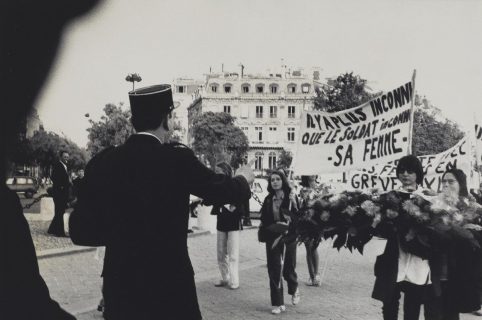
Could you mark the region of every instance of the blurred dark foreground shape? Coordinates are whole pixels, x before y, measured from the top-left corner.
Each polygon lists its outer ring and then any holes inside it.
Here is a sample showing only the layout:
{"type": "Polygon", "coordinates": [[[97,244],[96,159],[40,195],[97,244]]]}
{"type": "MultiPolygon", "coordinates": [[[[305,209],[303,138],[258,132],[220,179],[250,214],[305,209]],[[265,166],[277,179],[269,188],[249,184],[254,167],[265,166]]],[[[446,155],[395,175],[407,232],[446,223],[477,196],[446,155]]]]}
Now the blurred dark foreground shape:
{"type": "Polygon", "coordinates": [[[64,28],[75,18],[87,12],[97,4],[99,0],[66,1],[56,0],[37,1],[13,0],[2,0],[0,4],[0,94],[1,98],[0,133],[0,178],[2,182],[0,186],[0,319],[26,320],[31,319],[48,319],[59,320],[76,318],[64,310],[50,298],[48,289],[40,274],[35,251],[29,228],[16,193],[8,189],[5,183],[8,159],[7,152],[13,149],[19,134],[19,129],[27,115],[32,109],[38,95],[43,86],[55,59],[64,28]]]}

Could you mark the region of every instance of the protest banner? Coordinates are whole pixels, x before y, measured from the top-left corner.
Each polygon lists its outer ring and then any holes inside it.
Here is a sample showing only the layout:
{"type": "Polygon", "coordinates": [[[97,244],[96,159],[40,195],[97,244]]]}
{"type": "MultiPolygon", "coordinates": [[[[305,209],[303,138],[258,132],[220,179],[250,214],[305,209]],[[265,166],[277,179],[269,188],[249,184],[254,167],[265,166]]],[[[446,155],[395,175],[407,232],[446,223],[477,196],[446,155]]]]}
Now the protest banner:
{"type": "Polygon", "coordinates": [[[412,107],[414,88],[412,80],[388,92],[382,94],[361,106],[335,113],[330,113],[318,111],[307,111],[303,112],[300,125],[300,135],[295,155],[296,160],[293,168],[295,175],[309,175],[347,171],[358,168],[370,167],[378,163],[385,163],[399,158],[409,152],[410,144],[410,134],[412,114],[412,107]]]}
{"type": "MultiPolygon", "coordinates": [[[[425,174],[422,185],[424,187],[439,192],[441,189],[441,181],[443,173],[447,170],[454,167],[462,170],[466,173],[469,183],[472,176],[472,171],[470,145],[466,136],[456,144],[456,145],[444,152],[434,155],[420,156],[418,157],[422,164],[425,174]]],[[[348,179],[347,184],[347,189],[357,190],[378,189],[382,191],[388,191],[399,188],[401,184],[396,175],[397,160],[384,164],[377,165],[366,169],[350,171],[347,175],[348,179]]]]}
{"type": "Polygon", "coordinates": [[[476,162],[478,167],[482,166],[482,117],[476,117],[475,132],[475,137],[474,142],[475,148],[476,162]]]}

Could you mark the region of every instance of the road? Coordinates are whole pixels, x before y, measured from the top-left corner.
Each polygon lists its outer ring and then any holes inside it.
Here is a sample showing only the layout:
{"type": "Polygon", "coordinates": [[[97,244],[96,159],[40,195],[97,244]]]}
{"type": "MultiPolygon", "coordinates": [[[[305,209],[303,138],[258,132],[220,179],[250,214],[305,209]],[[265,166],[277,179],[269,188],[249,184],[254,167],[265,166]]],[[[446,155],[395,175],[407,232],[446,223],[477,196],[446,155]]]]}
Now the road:
{"type": "MultiPolygon", "coordinates": [[[[351,253],[347,250],[338,251],[332,248],[330,241],[322,243],[319,249],[321,270],[324,270],[322,287],[306,287],[308,275],[305,257],[305,250],[303,246],[298,247],[298,263],[297,270],[300,281],[302,300],[298,306],[290,305],[290,298],[286,293],[285,300],[289,311],[279,316],[284,319],[320,319],[324,320],[333,319],[368,320],[381,319],[381,303],[370,298],[372,287],[374,282],[373,267],[376,256],[383,251],[384,240],[373,240],[367,245],[363,256],[358,253],[351,253]]],[[[255,229],[242,231],[240,253],[240,289],[235,291],[214,287],[214,282],[220,279],[216,261],[216,235],[212,234],[189,238],[190,255],[195,269],[197,290],[201,309],[204,319],[223,320],[265,319],[270,316],[269,285],[265,259],[265,246],[257,242],[255,229]]],[[[99,277],[101,265],[94,257],[94,252],[39,260],[41,272],[48,284],[53,297],[69,310],[86,311],[96,305],[100,295],[101,281],[99,277]]],[[[78,315],[79,320],[102,319],[100,313],[95,310],[78,315]]],[[[461,320],[475,320],[481,318],[469,315],[462,315],[461,320]]]]}

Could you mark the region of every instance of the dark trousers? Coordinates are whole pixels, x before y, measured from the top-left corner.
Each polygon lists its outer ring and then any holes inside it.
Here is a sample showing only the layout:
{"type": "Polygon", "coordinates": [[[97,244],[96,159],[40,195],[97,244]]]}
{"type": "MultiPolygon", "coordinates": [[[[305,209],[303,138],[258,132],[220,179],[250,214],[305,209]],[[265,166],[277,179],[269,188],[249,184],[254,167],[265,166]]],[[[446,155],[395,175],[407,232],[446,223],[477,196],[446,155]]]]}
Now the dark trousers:
{"type": "Polygon", "coordinates": [[[175,275],[171,274],[170,279],[158,281],[158,277],[146,275],[141,276],[142,280],[139,283],[134,277],[125,281],[120,280],[113,277],[104,277],[103,290],[105,306],[104,314],[104,319],[109,320],[162,320],[175,320],[179,319],[188,320],[201,320],[202,318],[197,298],[194,275],[175,275]],[[156,279],[149,284],[144,281],[149,278],[156,279]]]}
{"type": "Polygon", "coordinates": [[[54,208],[54,217],[48,229],[48,233],[55,235],[65,235],[64,227],[64,223],[63,216],[65,212],[67,205],[67,199],[64,197],[53,197],[55,210],[54,208]]]}
{"type": "Polygon", "coordinates": [[[441,320],[460,320],[459,312],[454,304],[454,300],[451,296],[451,292],[449,292],[450,288],[447,281],[442,281],[441,284],[442,293],[440,297],[429,298],[432,300],[428,301],[435,306],[438,312],[437,316],[432,319],[441,320]]]}
{"type": "Polygon", "coordinates": [[[283,286],[281,275],[284,278],[288,286],[288,294],[293,295],[296,291],[298,287],[297,275],[295,271],[296,265],[296,252],[297,246],[295,241],[287,244],[280,242],[273,248],[272,247],[274,240],[268,240],[266,243],[266,250],[268,271],[270,282],[270,293],[272,306],[277,306],[284,305],[283,286]]]}
{"type": "Polygon", "coordinates": [[[383,303],[382,311],[384,320],[398,320],[399,302],[402,292],[404,292],[404,303],[403,310],[404,320],[419,320],[421,305],[424,304],[424,312],[425,320],[438,320],[440,313],[435,302],[435,300],[426,298],[431,290],[429,285],[417,285],[406,282],[397,283],[396,288],[391,300],[383,303]]]}

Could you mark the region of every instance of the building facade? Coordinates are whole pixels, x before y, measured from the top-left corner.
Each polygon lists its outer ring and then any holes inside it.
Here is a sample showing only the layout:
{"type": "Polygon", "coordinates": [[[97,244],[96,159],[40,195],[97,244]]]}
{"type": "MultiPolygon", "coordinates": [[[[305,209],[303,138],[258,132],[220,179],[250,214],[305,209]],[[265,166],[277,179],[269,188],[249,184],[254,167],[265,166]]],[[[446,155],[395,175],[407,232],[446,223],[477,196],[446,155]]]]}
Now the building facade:
{"type": "Polygon", "coordinates": [[[183,78],[176,78],[172,83],[173,99],[176,107],[173,112],[175,121],[178,121],[182,129],[179,133],[181,137],[181,143],[187,144],[188,142],[187,138],[188,126],[188,109],[196,97],[199,90],[202,86],[204,82],[203,80],[199,80],[183,78]]]}
{"type": "Polygon", "coordinates": [[[258,75],[246,75],[234,73],[207,74],[205,84],[196,94],[195,98],[188,111],[189,126],[188,137],[188,143],[192,143],[191,124],[193,118],[199,114],[210,111],[230,113],[235,119],[235,124],[243,130],[249,141],[248,161],[255,159],[255,170],[258,175],[265,175],[267,170],[276,168],[282,149],[294,153],[299,132],[300,118],[303,110],[313,110],[315,91],[315,80],[299,71],[294,73],[258,75]]]}

